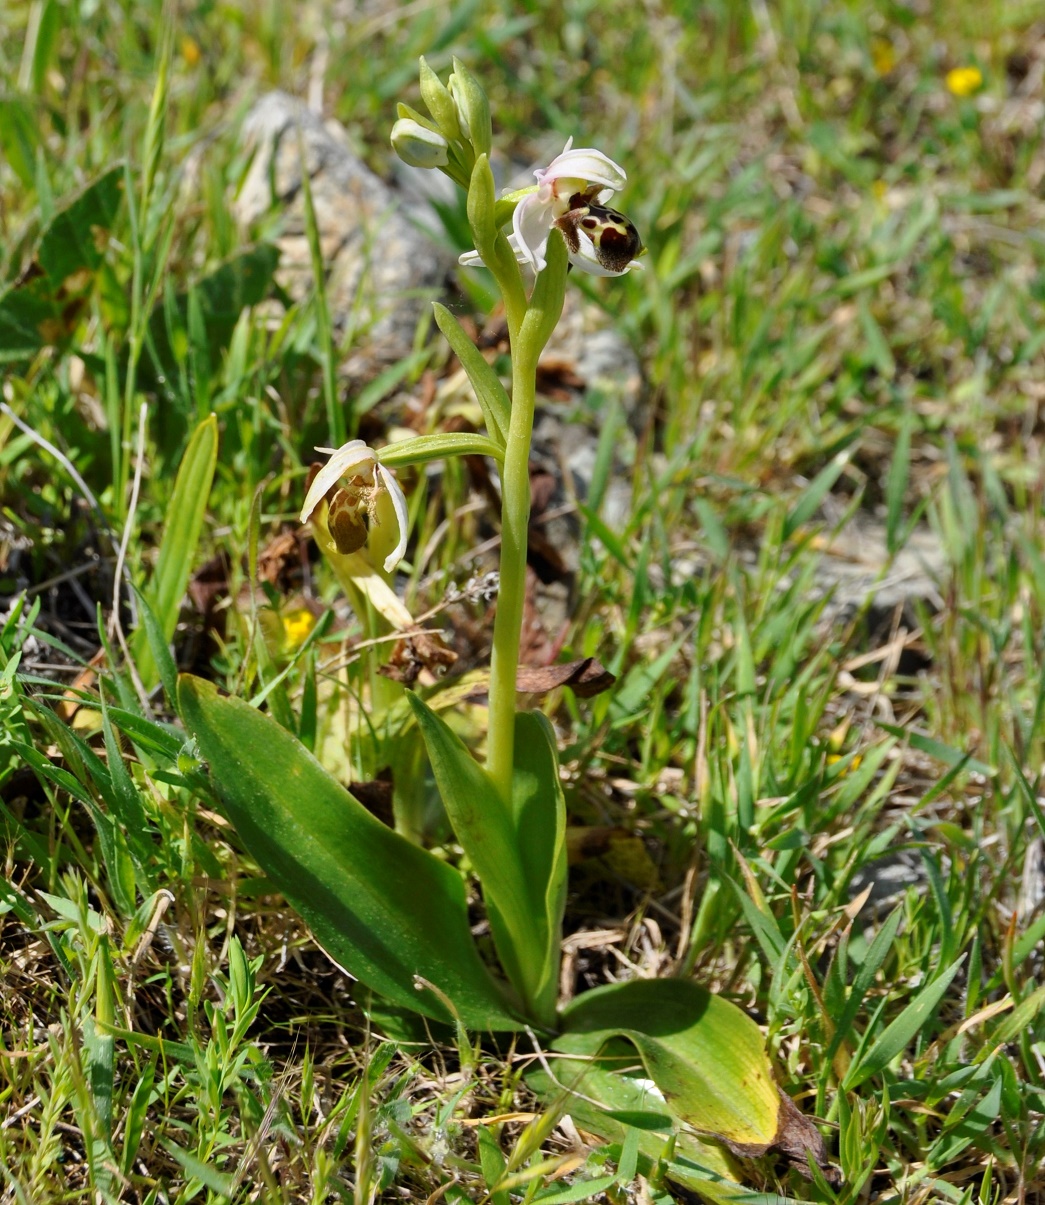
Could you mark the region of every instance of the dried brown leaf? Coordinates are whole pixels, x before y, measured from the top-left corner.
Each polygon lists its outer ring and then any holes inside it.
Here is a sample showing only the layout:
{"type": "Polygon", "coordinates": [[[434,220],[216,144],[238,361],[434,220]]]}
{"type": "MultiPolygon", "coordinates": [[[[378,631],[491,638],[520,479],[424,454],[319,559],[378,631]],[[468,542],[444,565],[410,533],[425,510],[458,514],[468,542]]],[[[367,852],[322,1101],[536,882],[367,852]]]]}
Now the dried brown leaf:
{"type": "Polygon", "coordinates": [[[542,694],[562,686],[569,686],[578,697],[589,698],[609,689],[617,678],[594,657],[589,657],[563,664],[540,667],[520,667],[517,672],[516,687],[521,693],[542,694]]]}

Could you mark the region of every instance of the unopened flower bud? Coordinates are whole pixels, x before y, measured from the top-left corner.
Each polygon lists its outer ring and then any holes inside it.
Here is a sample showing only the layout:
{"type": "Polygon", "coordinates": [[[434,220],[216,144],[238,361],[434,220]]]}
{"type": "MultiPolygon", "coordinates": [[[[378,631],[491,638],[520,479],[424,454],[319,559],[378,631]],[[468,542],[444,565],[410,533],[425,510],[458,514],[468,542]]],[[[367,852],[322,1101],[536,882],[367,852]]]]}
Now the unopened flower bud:
{"type": "Polygon", "coordinates": [[[448,142],[440,133],[429,129],[411,118],[401,118],[394,123],[391,136],[392,146],[399,158],[408,165],[427,169],[445,166],[448,162],[448,142]]]}
{"type": "Polygon", "coordinates": [[[483,154],[489,155],[492,144],[492,128],[489,104],[485,91],[473,75],[455,57],[454,62],[455,69],[448,82],[448,88],[456,106],[459,123],[465,136],[470,142],[477,157],[483,154]]]}
{"type": "Polygon", "coordinates": [[[449,91],[430,67],[423,56],[420,59],[420,89],[422,97],[436,124],[449,141],[461,141],[462,135],[456,105],[449,91]]]}

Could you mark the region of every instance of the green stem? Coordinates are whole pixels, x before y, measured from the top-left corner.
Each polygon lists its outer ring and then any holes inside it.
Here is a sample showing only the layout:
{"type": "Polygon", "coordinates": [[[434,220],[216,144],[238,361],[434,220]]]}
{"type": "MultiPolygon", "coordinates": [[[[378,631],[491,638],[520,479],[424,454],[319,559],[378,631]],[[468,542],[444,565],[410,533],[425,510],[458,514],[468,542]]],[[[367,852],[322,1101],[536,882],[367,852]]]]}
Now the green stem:
{"type": "Polygon", "coordinates": [[[568,262],[565,244],[558,232],[553,232],[547,247],[547,265],[537,278],[528,306],[520,318],[506,289],[504,293],[512,348],[512,406],[502,474],[501,554],[497,610],[495,619],[489,694],[489,724],[487,769],[505,801],[510,802],[512,788],[517,675],[521,629],[526,589],[527,537],[530,508],[529,457],[534,417],[538,358],[559,319],[563,306],[568,262]]]}
{"type": "Polygon", "coordinates": [[[498,599],[494,629],[489,695],[489,726],[487,768],[503,798],[510,799],[512,785],[516,681],[526,582],[527,535],[530,510],[529,456],[535,404],[536,353],[525,355],[531,348],[513,348],[512,410],[502,475],[502,509],[498,599]]]}

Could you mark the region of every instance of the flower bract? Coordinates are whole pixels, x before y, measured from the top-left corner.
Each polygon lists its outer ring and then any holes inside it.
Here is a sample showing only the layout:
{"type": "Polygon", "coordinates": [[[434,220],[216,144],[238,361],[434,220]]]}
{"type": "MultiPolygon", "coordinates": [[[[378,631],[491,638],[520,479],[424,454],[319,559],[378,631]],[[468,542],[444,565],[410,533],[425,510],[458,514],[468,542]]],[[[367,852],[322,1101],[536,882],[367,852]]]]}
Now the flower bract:
{"type": "Polygon", "coordinates": [[[375,521],[375,505],[381,493],[387,493],[392,504],[398,531],[398,544],[384,560],[384,571],[391,573],[405,555],[409,520],[405,496],[393,472],[379,463],[376,453],[363,440],[350,440],[338,449],[316,448],[318,452],[330,453],[330,460],[318,472],[307,493],[300,517],[300,522],[305,522],[328,493],[344,481],[333,498],[343,524],[347,515],[352,530],[364,533],[362,539],[352,539],[352,544],[341,551],[352,551],[365,543],[365,514],[370,523],[375,521]]]}

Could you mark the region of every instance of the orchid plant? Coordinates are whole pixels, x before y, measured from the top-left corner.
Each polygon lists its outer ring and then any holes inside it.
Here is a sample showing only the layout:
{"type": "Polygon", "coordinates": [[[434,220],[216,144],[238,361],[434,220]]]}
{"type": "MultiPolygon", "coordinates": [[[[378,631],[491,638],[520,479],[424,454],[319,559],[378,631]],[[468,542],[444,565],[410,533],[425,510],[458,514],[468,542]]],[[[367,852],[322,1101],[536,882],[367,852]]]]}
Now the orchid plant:
{"type": "Polygon", "coordinates": [[[757,1155],[779,1145],[800,1165],[824,1162],[819,1134],[776,1087],[759,1028],[739,1009],[690,980],[639,981],[603,986],[559,1008],[560,943],[567,882],[566,813],[554,730],[545,716],[516,707],[530,502],[529,462],[538,360],[561,315],[569,268],[613,278],[641,268],[642,243],[630,219],[605,204],[627,184],[625,171],[602,151],[567,144],[530,186],[498,198],[490,165],[492,126],[487,97],[476,79],[457,60],[447,85],[421,59],[420,90],[429,116],[401,104],[391,143],[405,163],[445,173],[465,190],[474,249],[461,257],[462,266],[486,265],[500,290],[511,347],[511,393],[445,307],[436,304],[435,319],[467,373],[483,415],[486,433],[425,435],[376,450],[355,439],[336,449],[311,482],[302,511],[349,592],[364,583],[395,625],[407,630],[412,622],[391,581],[408,545],[408,508],[395,468],[456,455],[488,455],[498,467],[501,489],[500,571],[489,679],[485,764],[481,764],[444,717],[453,692],[411,693],[404,710],[424,744],[450,822],[480,884],[498,966],[483,958],[473,936],[461,874],[409,834],[385,826],[343,789],[291,732],[244,701],[221,698],[210,684],[183,676],[178,693],[181,714],[207,764],[221,805],[266,873],[308,921],[321,944],[372,994],[370,1001],[474,1030],[526,1030],[543,1051],[531,1082],[563,1109],[589,1108],[586,1126],[620,1138],[619,1116],[644,1117],[640,1151],[653,1163],[665,1155],[675,1179],[728,1185],[740,1176],[733,1155],[757,1155]],[[618,1074],[622,1049],[625,1066],[641,1063],[643,1074],[618,1074]]]}

